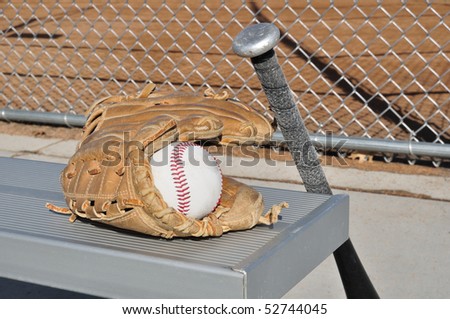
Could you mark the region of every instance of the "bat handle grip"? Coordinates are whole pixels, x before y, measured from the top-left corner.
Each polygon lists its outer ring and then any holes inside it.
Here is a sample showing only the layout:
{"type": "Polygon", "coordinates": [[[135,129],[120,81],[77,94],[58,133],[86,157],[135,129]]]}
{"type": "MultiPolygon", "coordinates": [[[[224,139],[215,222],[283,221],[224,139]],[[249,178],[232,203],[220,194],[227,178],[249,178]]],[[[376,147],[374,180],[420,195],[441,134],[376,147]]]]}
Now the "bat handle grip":
{"type": "Polygon", "coordinates": [[[238,56],[246,57],[250,57],[256,73],[260,81],[269,102],[271,110],[275,113],[275,117],[298,170],[307,191],[309,192],[325,194],[333,194],[328,183],[320,163],[318,155],[312,143],[307,130],[301,117],[288,84],[283,73],[273,49],[277,43],[280,37],[280,31],[275,25],[268,23],[260,23],[249,27],[245,29],[237,36],[233,42],[233,49],[238,56]]]}

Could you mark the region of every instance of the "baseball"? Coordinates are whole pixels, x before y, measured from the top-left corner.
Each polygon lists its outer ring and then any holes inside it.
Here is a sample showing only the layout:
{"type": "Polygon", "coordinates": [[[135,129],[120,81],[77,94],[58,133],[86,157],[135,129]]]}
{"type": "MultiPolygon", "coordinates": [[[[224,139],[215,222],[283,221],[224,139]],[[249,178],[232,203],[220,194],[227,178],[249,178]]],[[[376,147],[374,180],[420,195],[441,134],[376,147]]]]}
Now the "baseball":
{"type": "Polygon", "coordinates": [[[167,204],[176,209],[181,213],[200,220],[214,210],[220,200],[222,189],[222,176],[221,171],[215,158],[202,147],[190,142],[175,142],[154,153],[150,160],[155,185],[162,195],[167,204]]]}

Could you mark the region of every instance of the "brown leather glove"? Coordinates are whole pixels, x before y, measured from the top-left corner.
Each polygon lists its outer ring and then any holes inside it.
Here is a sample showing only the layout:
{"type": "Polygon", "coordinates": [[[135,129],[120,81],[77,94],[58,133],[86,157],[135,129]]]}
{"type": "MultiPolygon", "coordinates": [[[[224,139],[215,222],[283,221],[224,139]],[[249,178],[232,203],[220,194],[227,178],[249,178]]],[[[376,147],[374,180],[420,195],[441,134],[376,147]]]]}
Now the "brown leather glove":
{"type": "Polygon", "coordinates": [[[184,94],[170,94],[152,93],[155,86],[151,83],[139,95],[130,97],[114,96],[96,102],[90,109],[81,141],[77,150],[61,174],[61,182],[68,208],[60,208],[48,203],[47,208],[57,212],[71,214],[71,222],[80,217],[122,228],[165,238],[193,236],[198,237],[219,236],[228,231],[249,229],[258,224],[270,224],[275,223],[282,207],[288,207],[285,202],[275,205],[263,216],[263,200],[261,194],[253,189],[228,177],[223,177],[222,194],[219,204],[214,211],[200,220],[187,216],[168,206],[161,194],[154,184],[149,158],[157,151],[168,144],[177,141],[192,141],[211,140],[223,145],[236,144],[263,144],[268,142],[274,130],[273,121],[255,110],[238,102],[231,100],[225,95],[213,95],[199,96],[184,94]]]}

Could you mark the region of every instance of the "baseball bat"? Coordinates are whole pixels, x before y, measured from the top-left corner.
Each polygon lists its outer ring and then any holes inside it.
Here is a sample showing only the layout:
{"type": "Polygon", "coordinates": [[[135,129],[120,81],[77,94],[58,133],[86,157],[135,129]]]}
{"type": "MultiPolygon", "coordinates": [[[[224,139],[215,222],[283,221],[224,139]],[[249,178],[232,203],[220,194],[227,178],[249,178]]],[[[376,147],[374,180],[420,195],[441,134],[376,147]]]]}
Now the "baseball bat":
{"type": "MultiPolygon", "coordinates": [[[[250,58],[268,100],[270,107],[274,114],[285,141],[298,170],[307,192],[332,195],[332,191],[326,178],[317,153],[313,146],[307,130],[301,117],[288,84],[279,64],[274,49],[280,37],[280,31],[276,26],[270,23],[261,23],[248,27],[239,33],[233,42],[233,49],[236,54],[242,57],[250,58]]],[[[341,278],[347,298],[379,298],[377,293],[366,272],[349,238],[333,253],[341,278]]]]}

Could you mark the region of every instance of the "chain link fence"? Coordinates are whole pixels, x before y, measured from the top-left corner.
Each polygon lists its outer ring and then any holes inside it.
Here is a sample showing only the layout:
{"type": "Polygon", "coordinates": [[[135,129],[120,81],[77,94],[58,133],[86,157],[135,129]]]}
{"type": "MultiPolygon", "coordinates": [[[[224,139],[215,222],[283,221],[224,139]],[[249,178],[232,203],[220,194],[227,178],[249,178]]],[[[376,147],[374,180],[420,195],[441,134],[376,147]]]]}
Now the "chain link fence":
{"type": "Polygon", "coordinates": [[[405,141],[410,140],[450,145],[450,83],[449,42],[450,2],[445,0],[431,2],[421,1],[245,1],[235,0],[225,1],[175,0],[159,1],[73,1],[59,0],[55,1],[1,1],[0,26],[0,105],[7,109],[82,114],[94,100],[105,96],[139,91],[148,80],[157,83],[160,90],[178,90],[202,92],[208,87],[218,90],[227,89],[242,101],[263,108],[268,106],[250,62],[237,56],[231,50],[232,39],[247,25],[262,22],[274,22],[280,29],[283,36],[276,51],[310,132],[405,141]]]}

